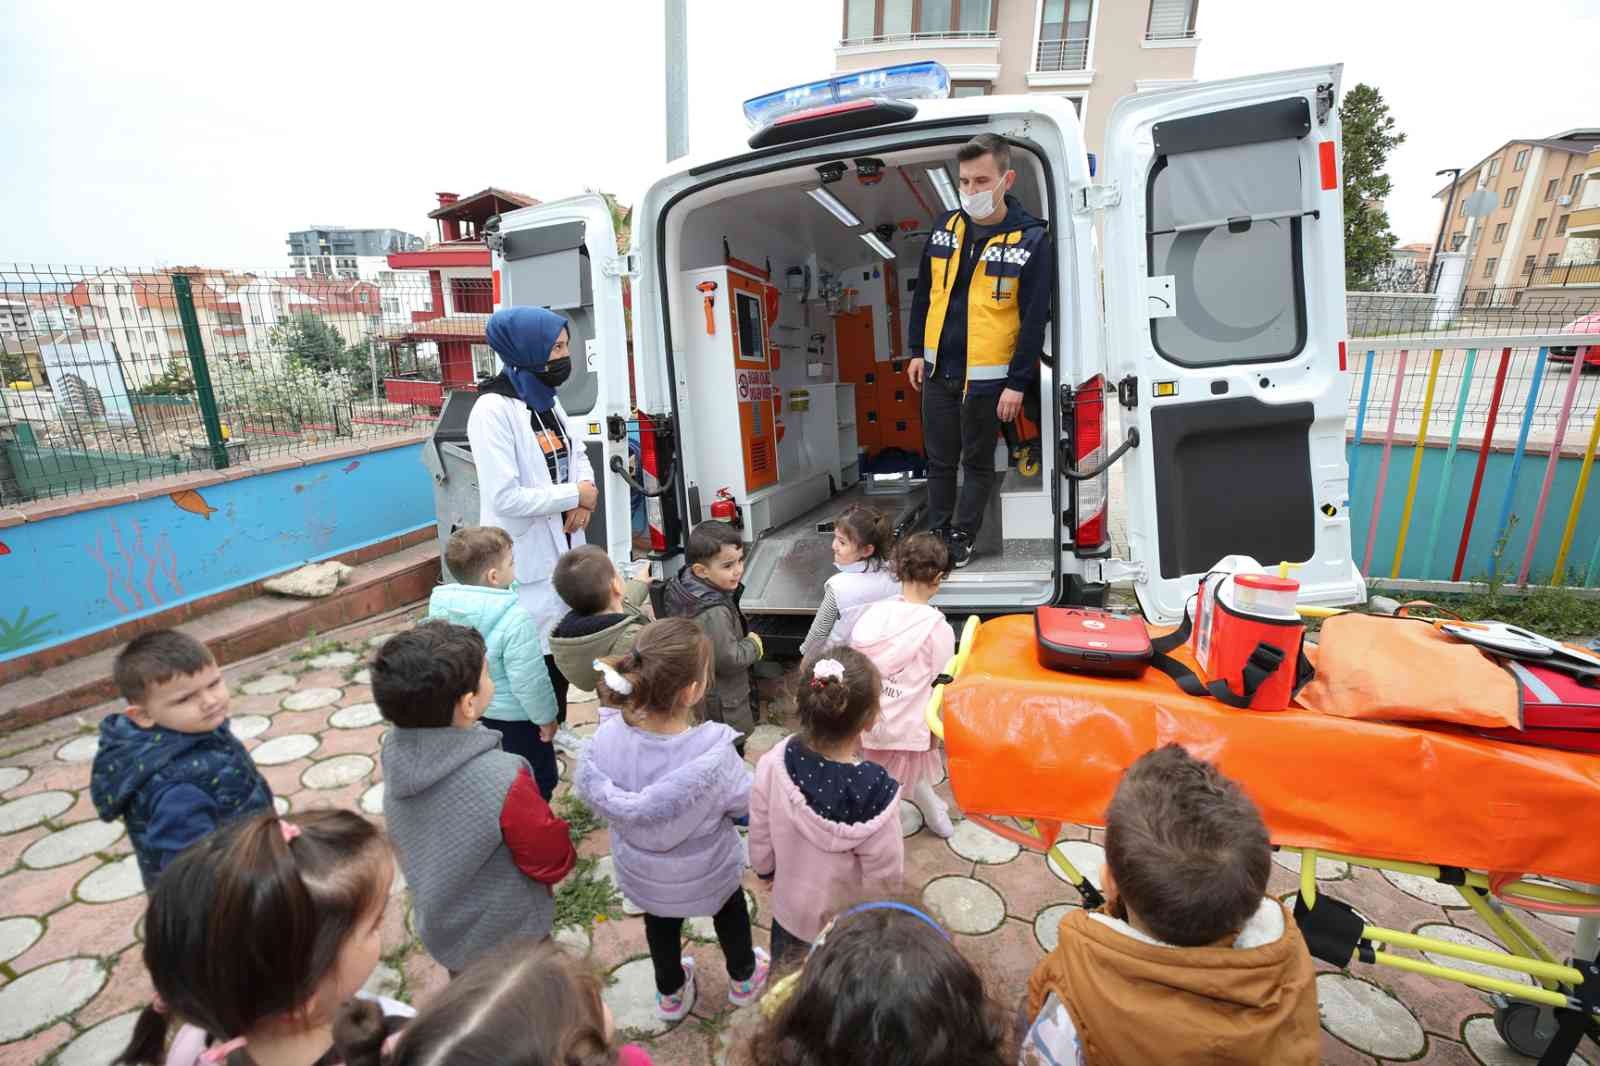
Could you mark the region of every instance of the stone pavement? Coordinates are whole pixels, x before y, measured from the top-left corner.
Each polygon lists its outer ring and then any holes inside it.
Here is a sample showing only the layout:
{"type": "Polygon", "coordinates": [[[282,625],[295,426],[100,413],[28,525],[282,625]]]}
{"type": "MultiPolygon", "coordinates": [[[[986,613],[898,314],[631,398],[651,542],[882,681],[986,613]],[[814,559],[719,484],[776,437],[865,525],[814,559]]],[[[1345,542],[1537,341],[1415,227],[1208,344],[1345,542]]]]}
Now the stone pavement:
{"type": "MultiPolygon", "coordinates": [[[[0,737],[0,1065],[100,1066],[119,1050],[152,990],[139,954],[144,895],[122,826],[97,821],[87,790],[97,722],[109,707],[0,737]]],[[[234,727],[256,758],[284,808],[354,807],[382,820],[382,786],[376,759],[383,727],[367,687],[363,659],[382,636],[410,623],[402,613],[228,667],[234,727]]],[[[956,933],[956,940],[1009,1001],[1020,995],[1031,969],[1055,940],[1057,923],[1078,895],[1044,860],[965,822],[948,843],[923,830],[919,811],[902,803],[908,887],[956,933]]],[[[1318,981],[1324,1027],[1323,1061],[1336,1064],[1412,1061],[1436,1064],[1525,1063],[1497,1040],[1485,998],[1463,987],[1365,966],[1345,973],[1323,966],[1318,981]]],[[[559,936],[612,975],[607,995],[621,1027],[633,1029],[661,1066],[713,1063],[750,1017],[727,1009],[725,974],[707,920],[687,924],[687,950],[699,959],[700,1004],[691,1018],[666,1031],[654,1018],[650,972],[642,925],[619,898],[606,919],[559,936]]],[[[1324,861],[1318,875],[1330,892],[1363,911],[1374,923],[1482,945],[1490,932],[1442,886],[1401,875],[1380,875],[1324,861]]],[[[411,935],[405,886],[398,881],[384,931],[383,959],[369,987],[419,1004],[442,985],[446,977],[411,935]]],[[[1097,878],[1102,855],[1098,831],[1078,828],[1065,850],[1079,868],[1097,878]]],[[[1533,916],[1529,922],[1559,955],[1570,949],[1571,921],[1533,916]]],[[[599,827],[583,839],[579,854],[595,860],[588,877],[603,877],[609,865],[607,833],[599,827]]],[[[1276,858],[1271,891],[1287,898],[1297,887],[1295,860],[1276,858]]],[[[760,942],[766,939],[768,893],[747,874],[760,942]]],[[[781,728],[764,724],[749,744],[752,760],[782,738],[781,728]]],[[[574,705],[572,717],[580,732],[593,730],[593,703],[574,705]]]]}

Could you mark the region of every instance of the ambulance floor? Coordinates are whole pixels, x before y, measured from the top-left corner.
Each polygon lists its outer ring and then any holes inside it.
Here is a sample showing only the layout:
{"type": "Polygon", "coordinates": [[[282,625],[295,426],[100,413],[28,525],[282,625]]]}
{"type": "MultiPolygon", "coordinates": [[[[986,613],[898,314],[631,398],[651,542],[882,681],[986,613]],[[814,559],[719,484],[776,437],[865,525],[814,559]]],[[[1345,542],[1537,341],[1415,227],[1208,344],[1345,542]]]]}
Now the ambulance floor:
{"type": "MultiPolygon", "coordinates": [[[[926,486],[919,482],[891,492],[869,492],[862,482],[758,540],[749,556],[744,579],[746,589],[742,604],[746,611],[793,613],[810,613],[820,604],[826,579],[836,572],[831,555],[831,531],[819,532],[819,525],[830,523],[848,507],[862,502],[888,513],[892,520],[926,500],[926,486]]],[[[1051,539],[1004,538],[1001,528],[1000,493],[993,494],[970,564],[952,579],[961,582],[985,573],[1031,571],[1047,573],[1052,569],[1054,548],[1051,539]]],[[[914,528],[926,528],[924,519],[914,528]]]]}

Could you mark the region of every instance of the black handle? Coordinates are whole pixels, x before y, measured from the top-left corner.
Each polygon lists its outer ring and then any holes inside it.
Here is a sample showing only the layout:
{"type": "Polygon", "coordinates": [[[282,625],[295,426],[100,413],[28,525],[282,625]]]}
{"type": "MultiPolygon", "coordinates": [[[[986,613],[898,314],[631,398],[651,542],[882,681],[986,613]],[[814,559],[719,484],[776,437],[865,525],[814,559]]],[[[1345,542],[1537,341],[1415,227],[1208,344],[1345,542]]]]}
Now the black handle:
{"type": "Polygon", "coordinates": [[[1137,447],[1140,442],[1140,435],[1136,426],[1128,429],[1126,438],[1099,466],[1087,471],[1080,470],[1063,463],[1063,475],[1073,481],[1083,481],[1092,479],[1105,472],[1131,448],[1137,447]]]}
{"type": "Polygon", "coordinates": [[[675,463],[665,477],[661,479],[661,487],[655,490],[648,489],[627,472],[626,465],[621,456],[613,455],[608,468],[623,479],[630,489],[649,498],[657,498],[667,495],[672,489],[677,470],[675,463]]]}

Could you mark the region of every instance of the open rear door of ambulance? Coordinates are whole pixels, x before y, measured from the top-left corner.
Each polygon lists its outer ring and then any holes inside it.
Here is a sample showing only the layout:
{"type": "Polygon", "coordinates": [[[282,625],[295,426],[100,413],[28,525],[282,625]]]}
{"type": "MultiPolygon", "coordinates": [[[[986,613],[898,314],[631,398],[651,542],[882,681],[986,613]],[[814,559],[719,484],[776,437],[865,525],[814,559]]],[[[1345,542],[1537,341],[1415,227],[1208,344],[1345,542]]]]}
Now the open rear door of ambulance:
{"type": "Polygon", "coordinates": [[[609,468],[614,457],[628,463],[627,421],[630,411],[628,348],[623,302],[623,278],[628,274],[628,257],[619,255],[612,215],[604,198],[587,194],[507,212],[491,235],[496,309],[518,306],[544,306],[567,317],[570,323],[571,376],[557,391],[563,408],[582,437],[601,502],[586,532],[589,543],[604,545],[613,560],[625,563],[631,556],[630,492],[624,480],[609,468]]]}
{"type": "Polygon", "coordinates": [[[1123,435],[1138,434],[1122,461],[1132,573],[1141,606],[1151,620],[1176,622],[1201,576],[1226,555],[1249,555],[1268,567],[1292,563],[1303,603],[1346,604],[1364,599],[1364,584],[1352,561],[1345,450],[1348,381],[1342,372],[1345,312],[1337,99],[1341,67],[1329,66],[1133,95],[1120,100],[1108,118],[1101,204],[1106,204],[1104,282],[1110,380],[1117,386],[1123,435]]]}

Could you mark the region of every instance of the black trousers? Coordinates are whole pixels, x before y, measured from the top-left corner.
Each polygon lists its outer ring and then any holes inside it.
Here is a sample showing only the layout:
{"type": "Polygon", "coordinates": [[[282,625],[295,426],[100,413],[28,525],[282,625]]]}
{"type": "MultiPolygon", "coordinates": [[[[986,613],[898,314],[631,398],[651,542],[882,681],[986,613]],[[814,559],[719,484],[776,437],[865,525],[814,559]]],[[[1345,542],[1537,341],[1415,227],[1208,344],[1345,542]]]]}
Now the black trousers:
{"type": "Polygon", "coordinates": [[[557,722],[562,724],[566,723],[568,696],[570,682],[558,668],[552,655],[545,655],[546,668],[554,691],[557,707],[557,722]]]}
{"type": "Polygon", "coordinates": [[[483,725],[501,734],[503,750],[521,756],[528,762],[537,787],[546,801],[550,800],[558,783],[559,775],[554,745],[541,740],[539,726],[527,720],[512,721],[483,718],[483,725]]]}
{"type": "Polygon", "coordinates": [[[928,528],[950,527],[964,531],[975,538],[981,527],[995,480],[994,453],[1001,426],[997,411],[998,392],[964,395],[965,382],[933,376],[926,378],[923,387],[923,431],[927,456],[928,528]],[[957,464],[964,475],[957,494],[957,464]]]}
{"type": "MultiPolygon", "coordinates": [[[[719,945],[724,955],[728,974],[732,981],[750,980],[756,969],[751,923],[743,891],[739,887],[712,918],[719,945]]],[[[655,916],[647,913],[644,917],[646,937],[654,969],[657,992],[664,996],[676,994],[685,985],[682,964],[682,926],[685,919],[655,916]]]]}
{"type": "Polygon", "coordinates": [[[785,929],[774,917],[771,923],[770,955],[773,971],[778,972],[790,966],[797,968],[803,965],[812,945],[798,938],[785,929]]]}

